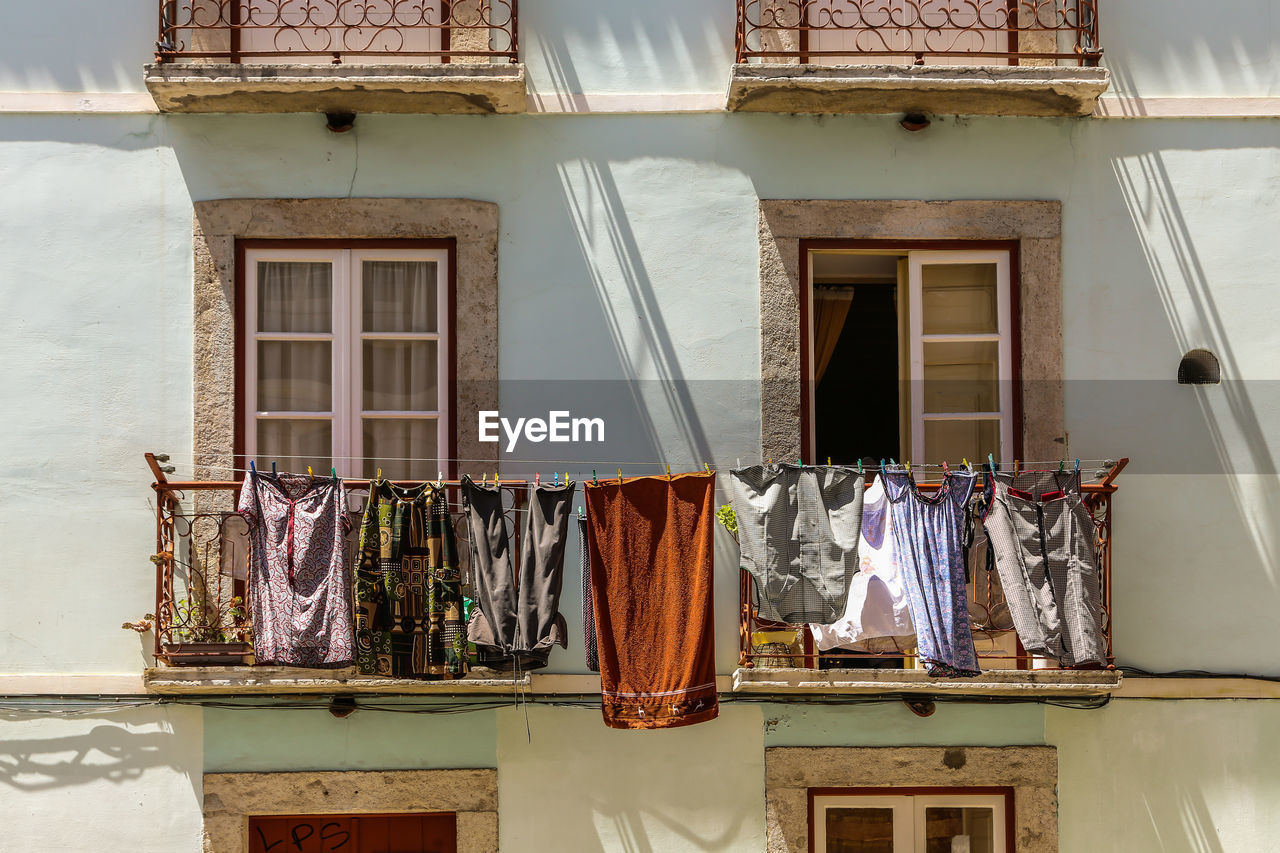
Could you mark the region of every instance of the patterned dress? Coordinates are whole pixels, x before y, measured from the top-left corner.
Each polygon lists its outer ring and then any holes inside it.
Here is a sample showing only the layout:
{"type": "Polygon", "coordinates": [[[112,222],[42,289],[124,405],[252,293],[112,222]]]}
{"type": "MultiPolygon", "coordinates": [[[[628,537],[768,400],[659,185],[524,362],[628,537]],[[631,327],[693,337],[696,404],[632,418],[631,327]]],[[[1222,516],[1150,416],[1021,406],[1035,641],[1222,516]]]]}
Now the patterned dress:
{"type": "Polygon", "coordinates": [[[254,652],[259,664],[328,668],[350,666],[354,660],[351,583],[344,542],[350,523],[346,514],[342,481],[291,474],[274,475],[250,471],[242,484],[237,512],[245,518],[250,535],[249,608],[253,624],[254,652]]]}
{"type": "Polygon", "coordinates": [[[468,670],[467,644],[460,573],[455,538],[444,489],[428,483],[403,489],[383,480],[372,482],[361,525],[356,563],[356,602],[355,615],[359,673],[411,679],[441,680],[464,676],[468,670]]]}
{"type": "Polygon", "coordinates": [[[966,591],[964,529],[968,504],[973,492],[976,474],[948,473],[935,496],[927,498],[919,493],[909,474],[890,470],[884,473],[885,486],[890,505],[894,538],[918,641],[918,653],[931,676],[975,676],[980,674],[973,638],[966,591]]]}

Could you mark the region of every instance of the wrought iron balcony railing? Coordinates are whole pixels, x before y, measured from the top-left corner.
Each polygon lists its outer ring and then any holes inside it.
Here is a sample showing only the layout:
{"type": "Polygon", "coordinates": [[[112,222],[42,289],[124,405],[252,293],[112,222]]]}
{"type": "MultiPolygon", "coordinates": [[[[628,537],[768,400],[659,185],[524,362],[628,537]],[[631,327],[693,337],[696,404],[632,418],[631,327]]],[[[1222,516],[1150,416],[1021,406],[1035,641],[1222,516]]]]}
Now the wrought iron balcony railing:
{"type": "MultiPolygon", "coordinates": [[[[740,665],[747,668],[804,669],[910,668],[914,666],[913,649],[873,652],[837,650],[818,652],[808,626],[777,623],[759,619],[755,608],[756,594],[750,574],[744,570],[740,572],[740,665]]],[[[982,670],[1058,669],[1058,662],[1028,654],[1018,640],[1000,584],[998,573],[974,567],[967,590],[975,646],[982,670]]],[[[1097,531],[1098,558],[1107,664],[1113,664],[1111,591],[1112,525],[1111,500],[1116,489],[1115,480],[1128,462],[1126,458],[1118,461],[1096,482],[1081,485],[1085,503],[1092,513],[1097,531]]],[[[921,491],[936,491],[938,484],[921,483],[921,491]]]]}
{"type": "Polygon", "coordinates": [[[282,0],[160,0],[156,62],[304,63],[405,64],[518,62],[517,0],[282,0]]]}
{"type": "Polygon", "coordinates": [[[882,64],[919,65],[1065,65],[1096,66],[1101,58],[1097,10],[1101,0],[738,0],[737,59],[739,63],[849,65],[882,64]]]}

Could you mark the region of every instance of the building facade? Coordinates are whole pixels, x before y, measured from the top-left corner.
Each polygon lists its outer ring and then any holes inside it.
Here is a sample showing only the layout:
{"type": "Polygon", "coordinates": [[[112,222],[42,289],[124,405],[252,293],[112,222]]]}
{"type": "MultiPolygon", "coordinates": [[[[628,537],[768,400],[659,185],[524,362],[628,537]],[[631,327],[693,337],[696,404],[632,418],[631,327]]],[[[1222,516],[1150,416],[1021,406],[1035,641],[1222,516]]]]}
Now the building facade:
{"type": "MultiPolygon", "coordinates": [[[[1263,0],[999,0],[704,0],[403,3],[62,0],[10,9],[0,51],[0,351],[5,355],[0,567],[0,850],[933,851],[1262,851],[1274,848],[1280,731],[1280,548],[1274,272],[1280,172],[1280,20],[1263,0]],[[520,523],[522,483],[716,471],[715,505],[728,503],[730,468],[795,459],[852,465],[914,459],[923,482],[988,455],[1003,466],[1080,470],[1100,538],[1107,653],[1103,668],[1067,669],[1018,645],[986,568],[970,565],[969,600],[983,676],[930,679],[907,652],[820,662],[803,628],[759,623],[733,535],[716,526],[713,604],[718,718],[660,732],[612,730],[601,722],[600,680],[584,659],[581,559],[571,530],[560,602],[569,640],[541,670],[432,681],[255,665],[245,616],[246,556],[232,501],[249,463],[347,480],[501,478],[520,523]]],[[[462,562],[470,544],[449,487],[462,562]]]]}

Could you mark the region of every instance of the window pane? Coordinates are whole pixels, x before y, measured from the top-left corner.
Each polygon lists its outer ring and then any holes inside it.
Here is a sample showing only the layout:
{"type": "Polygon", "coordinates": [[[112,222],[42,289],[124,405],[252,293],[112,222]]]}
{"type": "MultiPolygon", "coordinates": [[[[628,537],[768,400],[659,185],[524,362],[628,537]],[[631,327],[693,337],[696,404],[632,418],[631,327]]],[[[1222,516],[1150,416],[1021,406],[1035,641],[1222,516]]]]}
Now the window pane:
{"type": "Polygon", "coordinates": [[[997,266],[993,263],[977,264],[923,264],[922,269],[923,307],[923,334],[962,334],[999,332],[997,305],[997,266]]]}
{"type": "Polygon", "coordinates": [[[397,419],[365,418],[363,422],[363,449],[365,476],[373,477],[379,467],[388,479],[413,479],[418,480],[435,479],[437,473],[445,467],[437,462],[438,421],[434,419],[397,419]]]}
{"type": "Polygon", "coordinates": [[[257,407],[259,411],[331,411],[332,401],[331,343],[326,341],[259,341],[257,369],[257,407]]]}
{"type": "Polygon", "coordinates": [[[331,456],[332,451],[331,424],[329,420],[313,419],[258,419],[257,424],[257,457],[259,468],[269,468],[272,461],[277,461],[280,471],[304,472],[309,464],[317,471],[327,472],[332,465],[331,456]]]}
{"type": "Polygon", "coordinates": [[[1002,457],[1000,445],[1000,422],[996,420],[979,421],[924,421],[925,448],[923,455],[931,461],[946,460],[953,463],[967,457],[971,462],[985,458],[989,452],[998,460],[1002,457]]]}
{"type": "Polygon", "coordinates": [[[378,341],[363,341],[363,409],[378,411],[435,411],[438,403],[438,341],[378,341]]]}
{"type": "Polygon", "coordinates": [[[960,807],[950,808],[930,807],[925,809],[926,835],[926,853],[994,853],[994,813],[991,808],[979,807],[960,807]]]}
{"type": "Polygon", "coordinates": [[[893,808],[829,808],[825,810],[826,830],[826,853],[893,853],[894,826],[893,821],[893,808]]]}
{"type": "Polygon", "coordinates": [[[292,262],[260,261],[257,266],[258,320],[258,332],[330,332],[332,328],[331,310],[332,268],[329,262],[292,262]]]}
{"type": "Polygon", "coordinates": [[[995,412],[1000,410],[999,383],[999,344],[995,342],[927,343],[923,343],[924,372],[924,412],[931,413],[995,412]]]}
{"type": "Polygon", "coordinates": [[[363,330],[367,332],[438,332],[437,301],[437,264],[433,261],[363,261],[362,269],[363,330]]]}

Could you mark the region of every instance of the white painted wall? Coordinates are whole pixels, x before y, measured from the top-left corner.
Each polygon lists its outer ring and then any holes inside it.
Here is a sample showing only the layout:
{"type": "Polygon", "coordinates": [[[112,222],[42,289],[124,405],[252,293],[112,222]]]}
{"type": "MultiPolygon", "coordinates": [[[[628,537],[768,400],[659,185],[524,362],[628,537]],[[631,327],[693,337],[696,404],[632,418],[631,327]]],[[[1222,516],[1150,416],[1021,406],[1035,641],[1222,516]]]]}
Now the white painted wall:
{"type": "Polygon", "coordinates": [[[505,850],[570,850],[580,853],[599,851],[662,851],[668,853],[764,850],[764,759],[759,708],[722,705],[717,720],[689,728],[651,731],[625,731],[605,728],[598,710],[557,709],[529,706],[527,726],[524,709],[500,710],[498,725],[498,778],[500,846],[505,850]]]}
{"type": "Polygon", "coordinates": [[[0,713],[0,850],[74,853],[87,850],[168,853],[200,850],[202,795],[201,767],[202,761],[201,713],[198,708],[142,708],[63,719],[0,713]]]}
{"type": "Polygon", "coordinates": [[[1047,712],[1048,742],[1058,747],[1060,851],[1159,851],[1167,853],[1217,853],[1273,850],[1280,823],[1274,804],[1280,793],[1280,776],[1274,758],[1280,748],[1280,711],[1274,702],[1240,700],[1168,701],[1120,700],[1101,710],[1085,712],[1050,708],[1047,712]]]}
{"type": "MultiPolygon", "coordinates": [[[[528,67],[531,92],[554,103],[557,93],[724,93],[734,55],[735,0],[658,0],[640,5],[579,0],[527,0],[519,6],[521,57],[528,67]]],[[[1099,14],[1104,63],[1113,71],[1113,93],[1138,96],[1229,97],[1274,97],[1280,94],[1280,72],[1275,61],[1280,47],[1280,29],[1271,0],[1224,0],[1207,5],[1199,0],[1103,0],[1099,14]]],[[[141,65],[152,60],[158,25],[158,0],[114,0],[104,3],[81,0],[44,0],[38,3],[9,4],[0,33],[0,92],[143,92],[141,65]]]]}

